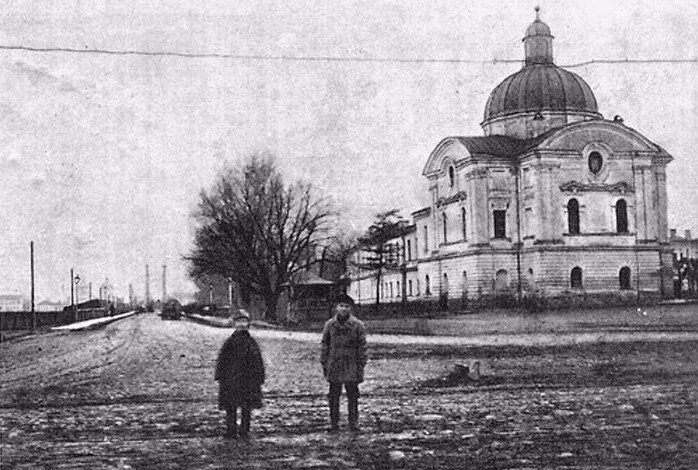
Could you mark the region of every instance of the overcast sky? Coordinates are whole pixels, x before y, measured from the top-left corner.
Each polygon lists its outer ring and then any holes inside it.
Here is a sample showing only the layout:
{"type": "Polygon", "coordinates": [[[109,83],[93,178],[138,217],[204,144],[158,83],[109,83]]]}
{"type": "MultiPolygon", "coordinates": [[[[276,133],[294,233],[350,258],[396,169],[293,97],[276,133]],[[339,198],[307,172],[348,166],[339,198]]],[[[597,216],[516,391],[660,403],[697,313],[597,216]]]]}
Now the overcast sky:
{"type": "MultiPolygon", "coordinates": [[[[542,19],[552,28],[556,64],[573,65],[593,59],[696,59],[698,1],[387,1],[275,2],[106,0],[102,1],[5,1],[0,16],[0,46],[147,51],[236,55],[248,58],[205,58],[0,50],[0,223],[4,228],[0,244],[0,293],[29,294],[29,240],[35,240],[37,299],[68,297],[69,271],[72,266],[94,289],[108,277],[122,296],[132,282],[136,295],[143,296],[145,263],[151,265],[151,294],[160,297],[162,264],[168,264],[168,291],[192,291],[181,257],[190,250],[193,225],[190,215],[200,192],[226,162],[235,162],[256,151],[271,151],[288,179],[311,178],[344,211],[346,224],[363,229],[376,211],[399,206],[407,214],[427,204],[426,184],[421,172],[431,150],[446,135],[482,135],[480,124],[488,94],[498,83],[521,67],[520,63],[494,63],[494,59],[523,59],[523,32],[535,17],[533,7],[540,3],[542,19]],[[311,58],[396,59],[381,61],[331,60],[291,60],[287,58],[311,58]],[[411,59],[463,59],[471,62],[421,62],[411,59]]],[[[569,68],[589,82],[604,117],[623,116],[625,123],[664,148],[675,158],[668,170],[669,224],[698,235],[696,61],[680,63],[589,64],[569,68]]]]}

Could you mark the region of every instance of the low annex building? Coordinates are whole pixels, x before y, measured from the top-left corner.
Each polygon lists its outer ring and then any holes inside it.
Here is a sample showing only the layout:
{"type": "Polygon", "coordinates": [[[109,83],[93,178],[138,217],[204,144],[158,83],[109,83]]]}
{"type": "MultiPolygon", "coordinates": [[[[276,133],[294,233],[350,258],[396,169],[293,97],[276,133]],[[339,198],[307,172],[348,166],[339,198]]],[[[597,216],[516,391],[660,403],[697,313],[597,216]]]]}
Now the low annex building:
{"type": "MultiPolygon", "coordinates": [[[[392,241],[402,247],[399,268],[382,275],[380,291],[384,301],[414,300],[447,295],[451,298],[472,298],[502,294],[518,296],[534,291],[549,297],[571,292],[590,294],[626,291],[642,292],[653,296],[672,295],[672,253],[668,245],[666,167],[672,158],[666,151],[617,117],[608,121],[598,111],[596,99],[589,85],[578,75],[555,65],[553,58],[553,35],[537,15],[523,37],[525,63],[522,69],[509,76],[493,89],[485,106],[482,136],[453,136],[442,139],[428,157],[422,175],[428,179],[431,205],[412,213],[413,224],[402,239],[392,241]]],[[[376,276],[366,272],[353,272],[349,293],[361,303],[375,302],[376,276]]]]}

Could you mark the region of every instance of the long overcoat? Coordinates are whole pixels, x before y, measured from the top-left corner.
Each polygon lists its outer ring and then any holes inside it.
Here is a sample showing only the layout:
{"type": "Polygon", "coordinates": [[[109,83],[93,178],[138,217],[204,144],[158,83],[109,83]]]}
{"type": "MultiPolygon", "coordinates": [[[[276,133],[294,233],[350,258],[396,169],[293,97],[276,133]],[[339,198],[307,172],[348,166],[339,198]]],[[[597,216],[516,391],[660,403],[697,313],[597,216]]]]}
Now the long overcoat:
{"type": "Polygon", "coordinates": [[[219,383],[219,408],[224,409],[239,407],[262,408],[262,394],[261,387],[265,379],[264,365],[260,349],[257,343],[247,330],[236,330],[226,341],[222,347],[218,357],[216,369],[215,378],[219,383]]]}
{"type": "Polygon", "coordinates": [[[321,361],[325,377],[330,382],[350,382],[361,383],[364,379],[364,370],[367,360],[366,330],[363,323],[352,315],[343,323],[339,321],[336,316],[326,322],[324,327],[322,343],[321,361]]]}

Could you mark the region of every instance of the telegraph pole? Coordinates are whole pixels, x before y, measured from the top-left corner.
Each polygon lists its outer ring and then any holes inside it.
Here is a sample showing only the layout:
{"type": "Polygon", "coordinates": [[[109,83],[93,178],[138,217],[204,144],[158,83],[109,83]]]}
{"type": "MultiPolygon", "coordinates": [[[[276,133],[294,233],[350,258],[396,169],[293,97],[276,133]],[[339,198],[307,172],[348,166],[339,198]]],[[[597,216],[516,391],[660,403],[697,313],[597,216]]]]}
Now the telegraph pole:
{"type": "Polygon", "coordinates": [[[228,290],[229,310],[232,315],[233,309],[233,294],[232,277],[228,277],[227,279],[228,283],[228,290]]]}
{"type": "Polygon", "coordinates": [[[145,266],[145,299],[146,307],[148,306],[150,299],[150,292],[149,285],[150,287],[149,278],[149,266],[147,263],[145,266]]]}
{"type": "Polygon", "coordinates": [[[167,297],[166,276],[166,272],[167,266],[163,264],[162,269],[163,267],[162,280],[162,300],[164,303],[167,297]]]}
{"type": "Polygon", "coordinates": [[[35,308],[35,286],[34,263],[34,243],[32,240],[30,243],[30,254],[31,276],[31,304],[32,324],[32,328],[35,332],[37,325],[37,320],[35,308]]]}
{"type": "Polygon", "coordinates": [[[75,303],[76,301],[75,310],[75,321],[78,322],[79,320],[79,286],[80,280],[81,280],[79,275],[75,276],[75,303]]]}

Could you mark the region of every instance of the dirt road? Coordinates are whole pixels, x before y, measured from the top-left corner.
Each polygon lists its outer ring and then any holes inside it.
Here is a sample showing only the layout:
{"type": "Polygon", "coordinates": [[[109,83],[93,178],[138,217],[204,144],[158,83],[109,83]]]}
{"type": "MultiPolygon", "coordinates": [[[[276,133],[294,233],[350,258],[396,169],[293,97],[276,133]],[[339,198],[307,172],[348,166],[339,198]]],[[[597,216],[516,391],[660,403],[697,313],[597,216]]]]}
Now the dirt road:
{"type": "Polygon", "coordinates": [[[239,443],[222,439],[223,416],[216,406],[216,384],[212,379],[215,356],[230,331],[187,322],[163,321],[150,313],[122,320],[101,330],[40,335],[0,344],[1,361],[0,410],[2,441],[1,468],[163,468],[549,468],[697,468],[696,382],[698,341],[692,338],[591,343],[522,345],[428,344],[411,341],[372,341],[366,383],[362,385],[361,411],[363,432],[355,437],[345,431],[336,437],[326,434],[325,384],[317,364],[318,346],[315,337],[255,331],[263,350],[268,373],[264,408],[255,415],[252,442],[239,443]],[[478,360],[486,366],[482,380],[453,387],[427,387],[426,382],[446,374],[455,363],[478,360]]]}

